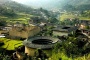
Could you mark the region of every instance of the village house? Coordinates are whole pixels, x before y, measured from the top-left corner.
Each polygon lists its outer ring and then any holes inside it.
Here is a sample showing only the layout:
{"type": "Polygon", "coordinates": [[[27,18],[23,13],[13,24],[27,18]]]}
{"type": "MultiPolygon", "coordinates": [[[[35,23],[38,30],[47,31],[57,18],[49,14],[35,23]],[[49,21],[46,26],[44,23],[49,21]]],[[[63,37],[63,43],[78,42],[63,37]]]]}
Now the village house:
{"type": "Polygon", "coordinates": [[[86,29],[87,25],[88,26],[90,27],[90,21],[88,20],[80,20],[79,29],[86,29]]]}
{"type": "Polygon", "coordinates": [[[69,36],[67,35],[71,33],[72,32],[73,32],[77,30],[77,27],[73,26],[60,26],[53,29],[53,35],[56,36],[69,36]]]}

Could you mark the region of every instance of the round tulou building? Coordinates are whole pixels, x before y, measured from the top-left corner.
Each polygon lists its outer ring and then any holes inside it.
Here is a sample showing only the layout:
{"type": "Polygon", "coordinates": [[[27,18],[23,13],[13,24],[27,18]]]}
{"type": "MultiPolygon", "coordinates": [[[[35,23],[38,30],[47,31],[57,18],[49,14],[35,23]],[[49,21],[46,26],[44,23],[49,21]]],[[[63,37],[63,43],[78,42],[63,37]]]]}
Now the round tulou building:
{"type": "Polygon", "coordinates": [[[34,56],[35,55],[35,51],[38,49],[40,49],[49,56],[51,55],[52,49],[54,46],[58,41],[58,39],[57,38],[49,37],[42,36],[40,37],[35,37],[24,40],[23,44],[25,45],[25,53],[26,53],[30,56],[34,56]]]}

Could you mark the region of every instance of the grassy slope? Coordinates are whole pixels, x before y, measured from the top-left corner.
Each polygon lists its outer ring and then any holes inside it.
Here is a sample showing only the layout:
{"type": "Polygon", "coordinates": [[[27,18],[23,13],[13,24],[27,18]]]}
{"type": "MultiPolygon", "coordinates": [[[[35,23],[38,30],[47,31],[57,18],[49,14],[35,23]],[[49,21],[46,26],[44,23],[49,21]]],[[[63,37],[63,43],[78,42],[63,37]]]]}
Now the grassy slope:
{"type": "Polygon", "coordinates": [[[6,48],[8,50],[14,50],[16,46],[17,47],[23,45],[22,42],[22,41],[17,40],[13,40],[4,38],[0,38],[0,41],[3,41],[5,45],[2,46],[2,48],[6,48]]]}
{"type": "Polygon", "coordinates": [[[68,18],[79,18],[79,20],[90,20],[90,16],[88,19],[88,17],[76,16],[72,14],[64,14],[60,16],[60,20],[64,20],[68,18]]]}

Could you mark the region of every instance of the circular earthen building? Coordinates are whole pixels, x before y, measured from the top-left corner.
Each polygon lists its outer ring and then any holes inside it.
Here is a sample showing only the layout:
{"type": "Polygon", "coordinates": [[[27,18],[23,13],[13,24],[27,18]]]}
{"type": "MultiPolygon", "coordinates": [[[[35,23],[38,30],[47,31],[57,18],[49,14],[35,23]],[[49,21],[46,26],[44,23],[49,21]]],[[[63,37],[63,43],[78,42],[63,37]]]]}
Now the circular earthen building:
{"type": "Polygon", "coordinates": [[[36,49],[40,49],[44,51],[46,54],[51,55],[49,53],[53,51],[51,51],[54,46],[58,41],[58,39],[56,38],[50,37],[42,36],[40,37],[35,37],[28,39],[24,40],[23,44],[25,45],[25,53],[26,53],[31,56],[34,56],[36,49]]]}

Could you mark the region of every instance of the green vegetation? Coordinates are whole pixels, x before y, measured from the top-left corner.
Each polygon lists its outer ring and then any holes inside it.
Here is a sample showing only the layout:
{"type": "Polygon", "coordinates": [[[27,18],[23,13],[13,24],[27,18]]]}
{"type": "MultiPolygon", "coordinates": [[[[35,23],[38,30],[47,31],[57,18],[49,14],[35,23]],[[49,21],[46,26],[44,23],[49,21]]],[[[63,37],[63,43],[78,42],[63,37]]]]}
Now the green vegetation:
{"type": "Polygon", "coordinates": [[[29,18],[33,15],[29,13],[31,13],[33,9],[30,7],[28,7],[22,4],[20,4],[16,2],[11,1],[9,2],[5,0],[5,1],[6,2],[2,1],[1,0],[2,4],[0,4],[0,20],[4,20],[5,21],[8,23],[14,23],[18,22],[22,23],[27,24],[27,21],[31,19],[29,18]]]}
{"type": "Polygon", "coordinates": [[[17,47],[23,45],[22,43],[23,42],[19,40],[15,40],[4,38],[0,38],[0,41],[5,43],[4,44],[2,47],[2,48],[6,48],[8,50],[13,50],[17,47]]]}
{"type": "Polygon", "coordinates": [[[13,9],[11,9],[4,7],[0,6],[0,15],[9,16],[7,17],[12,17],[16,15],[13,9]]]}
{"type": "Polygon", "coordinates": [[[66,14],[64,14],[60,16],[60,20],[63,20],[61,21],[68,19],[72,19],[77,17],[75,15],[64,13],[66,14]]]}
{"type": "Polygon", "coordinates": [[[8,23],[14,23],[18,22],[27,24],[29,22],[27,21],[31,19],[29,18],[33,15],[22,13],[17,13],[17,16],[11,17],[10,17],[3,16],[3,19],[1,15],[0,17],[0,20],[3,20],[7,22],[8,23]]]}
{"type": "Polygon", "coordinates": [[[51,26],[44,26],[44,28],[42,30],[37,36],[53,36],[53,30],[52,32],[53,27],[51,26]]]}
{"type": "MultiPolygon", "coordinates": [[[[63,41],[62,43],[57,43],[54,48],[52,54],[52,56],[48,59],[51,60],[89,60],[90,58],[90,53],[89,55],[90,51],[89,50],[90,48],[87,49],[86,47],[84,50],[84,44],[82,44],[82,42],[78,39],[73,37],[69,37],[65,40],[67,41],[63,41]]],[[[84,41],[83,43],[85,43],[84,41]]]]}
{"type": "Polygon", "coordinates": [[[58,59],[65,60],[89,60],[90,58],[90,54],[82,56],[75,58],[69,57],[64,53],[60,52],[56,54],[53,54],[51,58],[48,59],[51,60],[60,60],[58,59]]]}
{"type": "MultiPolygon", "coordinates": [[[[29,20],[31,20],[35,23],[36,21],[36,24],[43,22],[47,22],[55,24],[57,24],[58,26],[59,22],[57,18],[57,14],[58,15],[60,14],[56,11],[54,12],[48,11],[42,8],[36,9],[34,9],[30,7],[28,7],[24,5],[11,1],[12,2],[7,2],[5,3],[4,1],[4,4],[0,5],[0,26],[6,26],[6,24],[13,23],[11,24],[15,23],[28,24],[29,20]]],[[[66,39],[62,39],[66,41],[62,41],[62,43],[57,43],[53,49],[52,48],[52,53],[49,52],[48,54],[43,53],[43,51],[41,50],[37,50],[36,55],[35,57],[38,58],[42,58],[42,60],[46,60],[44,58],[46,57],[48,60],[48,56],[45,55],[53,54],[51,55],[53,56],[49,57],[49,60],[89,60],[90,58],[90,45],[88,45],[88,48],[84,45],[88,42],[86,41],[80,41],[83,39],[79,39],[75,36],[79,35],[76,33],[74,33],[78,35],[76,35],[72,34],[72,38],[71,35],[69,38],[69,35],[66,39]]],[[[90,20],[90,6],[89,8],[90,4],[87,2],[90,0],[84,1],[86,0],[80,0],[74,1],[76,0],[70,1],[72,0],[67,0],[66,3],[62,4],[64,5],[62,8],[64,12],[65,9],[65,13],[61,14],[60,17],[60,21],[61,25],[66,25],[70,24],[71,25],[76,25],[74,24],[78,23],[78,20],[90,20]],[[84,4],[83,2],[87,3],[89,4],[84,4]],[[67,2],[71,2],[69,3],[67,5],[67,2]]],[[[6,53],[5,50],[3,54],[3,51],[2,53],[3,49],[6,49],[6,51],[12,50],[16,50],[14,49],[22,45],[23,45],[22,41],[18,40],[14,40],[5,38],[0,38],[1,46],[0,57],[2,56],[4,58],[6,53]],[[4,42],[4,46],[3,44],[4,42]]],[[[46,26],[49,24],[46,24],[42,29],[41,33],[38,34],[38,36],[50,36],[54,37],[52,33],[53,33],[52,28],[53,30],[53,26],[46,26]]],[[[85,28],[89,29],[90,27],[88,26],[85,28]]],[[[36,60],[34,59],[29,59],[32,60],[36,60]]],[[[59,4],[58,8],[60,6],[59,4]]],[[[5,58],[6,60],[8,59],[6,58],[5,58]]],[[[25,58],[27,59],[26,56],[25,58]]],[[[7,55],[9,55],[8,53],[7,55]]],[[[34,58],[33,56],[32,58],[34,58]]],[[[10,60],[9,58],[8,60],[10,60]]],[[[3,4],[3,1],[2,2],[3,4]]]]}
{"type": "Polygon", "coordinates": [[[6,26],[7,22],[6,24],[6,21],[0,20],[0,26],[6,26]]]}
{"type": "Polygon", "coordinates": [[[79,14],[75,13],[77,14],[73,14],[73,12],[69,13],[65,13],[60,16],[60,20],[62,21],[67,19],[71,19],[78,18],[80,20],[90,20],[90,16],[88,15],[90,15],[90,11],[83,11],[83,12],[79,14]]]}

